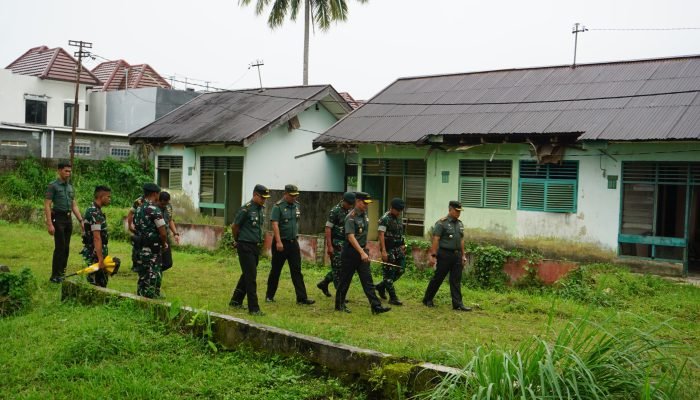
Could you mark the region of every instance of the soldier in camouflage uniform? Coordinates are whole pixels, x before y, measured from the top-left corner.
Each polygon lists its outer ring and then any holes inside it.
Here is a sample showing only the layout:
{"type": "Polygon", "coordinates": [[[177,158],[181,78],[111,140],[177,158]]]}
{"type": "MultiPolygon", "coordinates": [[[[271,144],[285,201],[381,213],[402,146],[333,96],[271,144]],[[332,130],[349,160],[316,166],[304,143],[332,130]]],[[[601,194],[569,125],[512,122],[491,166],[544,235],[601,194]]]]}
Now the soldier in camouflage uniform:
{"type": "Polygon", "coordinates": [[[162,212],[156,203],[161,189],[155,183],[146,183],[144,187],[144,203],[136,210],[134,221],[136,236],[135,242],[139,244],[139,248],[136,259],[136,271],[139,275],[137,287],[137,294],[148,298],[160,298],[160,287],[162,276],[161,272],[162,264],[162,252],[168,248],[166,230],[166,224],[162,212]]]}
{"type": "Polygon", "coordinates": [[[81,253],[88,267],[89,266],[99,262],[99,270],[87,276],[87,280],[90,284],[103,287],[107,286],[109,274],[105,270],[104,259],[108,254],[108,234],[107,219],[101,208],[109,205],[111,201],[111,188],[104,186],[96,186],[94,194],[94,201],[86,210],[83,217],[83,224],[84,228],[83,241],[84,246],[81,253]]]}
{"type": "Polygon", "coordinates": [[[346,192],[343,196],[343,200],[332,208],[326,223],[325,234],[326,252],[330,258],[331,262],[331,269],[321,282],[316,285],[328,298],[332,296],[328,289],[330,283],[332,282],[337,291],[339,284],[339,277],[341,266],[341,253],[345,240],[344,224],[345,218],[350,210],[354,207],[355,201],[355,194],[352,192],[346,192]]]}
{"type": "Polygon", "coordinates": [[[385,263],[382,267],[383,281],[378,284],[376,288],[380,298],[386,300],[386,292],[388,292],[390,297],[389,304],[401,306],[402,302],[398,298],[395,291],[394,284],[403,274],[405,270],[405,246],[402,221],[399,218],[405,206],[404,201],[398,197],[391,200],[391,208],[380,219],[378,225],[378,240],[382,258],[385,263]]]}
{"type": "Polygon", "coordinates": [[[137,255],[139,251],[139,245],[134,239],[136,238],[135,234],[136,232],[134,224],[134,218],[136,211],[144,202],[144,197],[145,196],[141,195],[133,202],[132,206],[129,210],[127,217],[128,228],[131,233],[135,235],[131,237],[132,247],[132,271],[136,272],[137,259],[137,255]]]}

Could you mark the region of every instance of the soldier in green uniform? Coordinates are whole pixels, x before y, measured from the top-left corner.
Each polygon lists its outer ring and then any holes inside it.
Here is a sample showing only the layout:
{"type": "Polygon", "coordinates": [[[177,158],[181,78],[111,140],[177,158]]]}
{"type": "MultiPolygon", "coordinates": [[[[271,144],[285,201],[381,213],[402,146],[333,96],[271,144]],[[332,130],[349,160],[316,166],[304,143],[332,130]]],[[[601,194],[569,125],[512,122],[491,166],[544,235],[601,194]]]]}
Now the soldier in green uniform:
{"type": "Polygon", "coordinates": [[[142,195],[135,199],[129,211],[127,217],[127,223],[129,231],[132,233],[131,244],[132,242],[132,271],[136,272],[137,259],[137,255],[139,251],[139,244],[135,240],[136,236],[135,234],[136,232],[134,224],[134,218],[136,211],[144,202],[144,196],[142,195]]]}
{"type": "Polygon", "coordinates": [[[80,223],[81,231],[83,228],[83,223],[79,208],[75,200],[75,193],[73,187],[69,182],[72,172],[72,168],[70,164],[65,162],[59,162],[57,172],[59,177],[50,183],[47,188],[45,193],[44,210],[46,224],[48,233],[54,237],[54,242],[55,248],[53,253],[52,266],[52,272],[50,280],[53,283],[60,283],[65,273],[70,247],[70,243],[73,227],[71,216],[71,211],[80,223]]]}
{"type": "Polygon", "coordinates": [[[180,241],[180,234],[177,230],[173,216],[173,209],[171,203],[170,204],[171,197],[168,192],[163,191],[159,194],[158,205],[161,210],[166,226],[166,233],[168,244],[168,248],[163,251],[163,259],[161,272],[164,272],[173,266],[172,253],[172,242],[170,233],[172,232],[175,243],[179,245],[180,241]]]}
{"type": "Polygon", "coordinates": [[[345,221],[345,230],[346,238],[341,255],[342,265],[339,286],[336,293],[335,306],[336,311],[350,312],[346,305],[345,298],[353,276],[357,271],[364,291],[369,301],[372,313],[377,314],[387,312],[390,308],[382,306],[381,302],[376,295],[369,264],[369,257],[366,249],[367,235],[369,220],[366,214],[367,207],[372,201],[368,193],[356,192],[356,199],[355,208],[347,214],[345,221]]]}
{"type": "Polygon", "coordinates": [[[304,305],[315,304],[314,300],[308,298],[301,270],[301,254],[298,240],[300,212],[300,205],[296,200],[299,194],[297,186],[290,184],[285,185],[283,197],[272,208],[270,220],[272,224],[273,235],[271,269],[269,274],[267,283],[266,302],[273,302],[278,287],[281,271],[285,261],[288,261],[293,285],[294,285],[297,304],[304,305]]]}
{"type": "Polygon", "coordinates": [[[345,218],[350,210],[354,207],[355,201],[355,194],[352,192],[346,192],[343,196],[343,200],[331,209],[325,227],[325,234],[326,252],[330,258],[331,262],[331,269],[321,282],[316,285],[328,298],[332,296],[328,289],[330,283],[332,282],[337,292],[339,284],[339,278],[341,266],[341,254],[342,248],[345,242],[345,234],[344,230],[345,218]]]}
{"type": "Polygon", "coordinates": [[[254,187],[253,198],[241,207],[236,216],[232,225],[232,232],[237,250],[242,273],[232,295],[229,306],[234,307],[242,307],[244,297],[248,297],[248,310],[250,315],[264,315],[260,309],[258,301],[256,280],[261,244],[263,239],[264,207],[266,199],[270,197],[269,190],[264,186],[259,184],[254,187]]]}
{"type": "Polygon", "coordinates": [[[104,186],[96,186],[94,193],[94,201],[86,210],[83,217],[84,232],[83,237],[83,242],[84,246],[81,252],[87,266],[98,263],[100,268],[98,271],[87,275],[87,280],[90,284],[103,287],[107,286],[109,274],[105,271],[104,258],[109,254],[108,249],[108,242],[109,238],[107,220],[106,216],[101,209],[111,203],[111,188],[104,186]]]}
{"type": "Polygon", "coordinates": [[[464,251],[464,225],[459,219],[462,208],[460,203],[456,201],[450,201],[448,215],[437,221],[433,229],[432,246],[430,252],[431,261],[436,263],[435,273],[427,288],[422,303],[428,307],[434,307],[433,299],[445,278],[449,274],[450,291],[453,309],[459,311],[472,311],[462,303],[461,285],[462,269],[466,259],[464,251]]]}
{"type": "Polygon", "coordinates": [[[137,294],[149,298],[159,298],[162,275],[161,271],[162,265],[162,252],[168,248],[166,229],[166,224],[161,211],[157,204],[160,189],[155,183],[146,183],[144,187],[144,203],[135,211],[134,224],[137,238],[135,240],[139,245],[136,262],[136,271],[139,275],[137,286],[137,294]]]}
{"type": "Polygon", "coordinates": [[[398,298],[393,284],[402,276],[405,271],[405,244],[403,232],[403,226],[400,216],[405,206],[404,200],[395,197],[391,202],[391,208],[380,219],[378,225],[378,240],[382,259],[385,263],[382,267],[383,281],[378,284],[376,288],[380,298],[386,301],[386,292],[389,292],[389,304],[401,306],[402,302],[398,298]]]}

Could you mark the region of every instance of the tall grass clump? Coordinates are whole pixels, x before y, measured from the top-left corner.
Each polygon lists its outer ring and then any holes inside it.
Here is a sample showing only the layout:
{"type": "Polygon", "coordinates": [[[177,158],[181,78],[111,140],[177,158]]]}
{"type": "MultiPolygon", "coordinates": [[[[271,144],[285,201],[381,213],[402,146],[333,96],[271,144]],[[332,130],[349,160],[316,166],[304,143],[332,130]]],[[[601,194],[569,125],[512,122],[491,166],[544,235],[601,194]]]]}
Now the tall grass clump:
{"type": "MultiPolygon", "coordinates": [[[[552,341],[536,336],[524,342],[515,350],[478,348],[472,358],[459,373],[449,375],[434,389],[420,397],[428,399],[523,399],[677,399],[686,361],[671,355],[676,343],[659,337],[658,332],[665,324],[646,329],[628,328],[613,333],[604,327],[608,324],[598,325],[585,318],[566,325],[552,341]]],[[[640,321],[639,326],[647,326],[646,321],[640,321]]]]}

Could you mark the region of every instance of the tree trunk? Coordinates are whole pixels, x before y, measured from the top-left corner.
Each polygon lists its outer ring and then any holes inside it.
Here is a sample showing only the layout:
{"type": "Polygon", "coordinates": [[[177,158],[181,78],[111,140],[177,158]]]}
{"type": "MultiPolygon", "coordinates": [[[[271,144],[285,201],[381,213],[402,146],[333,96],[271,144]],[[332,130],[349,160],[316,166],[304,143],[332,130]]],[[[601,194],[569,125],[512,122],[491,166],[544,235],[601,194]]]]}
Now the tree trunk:
{"type": "Polygon", "coordinates": [[[311,0],[305,0],[305,14],[304,49],[303,72],[303,85],[308,85],[308,78],[309,56],[309,36],[310,30],[311,0]]]}

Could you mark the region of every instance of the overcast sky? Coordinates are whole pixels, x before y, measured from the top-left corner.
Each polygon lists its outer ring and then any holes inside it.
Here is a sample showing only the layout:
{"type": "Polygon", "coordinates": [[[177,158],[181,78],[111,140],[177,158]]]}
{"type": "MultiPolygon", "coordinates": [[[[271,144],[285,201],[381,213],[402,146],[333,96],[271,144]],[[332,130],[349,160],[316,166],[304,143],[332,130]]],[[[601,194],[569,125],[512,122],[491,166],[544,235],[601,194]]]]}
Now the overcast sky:
{"type": "MultiPolygon", "coordinates": [[[[399,77],[571,63],[573,52],[572,24],[579,21],[589,28],[663,28],[700,27],[700,0],[606,0],[566,1],[373,0],[363,4],[348,0],[350,10],[349,21],[334,26],[326,33],[317,31],[311,38],[310,84],[331,83],[338,91],[349,91],[356,99],[367,99],[399,77]]],[[[265,86],[300,85],[302,80],[303,16],[273,31],[266,26],[266,16],[256,16],[253,7],[240,7],[237,0],[202,0],[198,1],[164,0],[118,1],[48,0],[16,1],[2,0],[0,11],[0,64],[4,67],[32,46],[67,47],[68,39],[93,42],[93,53],[109,59],[121,58],[132,64],[148,63],[165,77],[177,74],[178,79],[197,79],[197,83],[209,81],[211,86],[234,89],[258,86],[257,72],[247,66],[256,59],[263,59],[262,79],[265,86]]],[[[696,54],[700,53],[700,30],[668,31],[590,31],[579,36],[579,63],[696,54]]],[[[91,69],[101,60],[86,62],[91,69]]]]}

